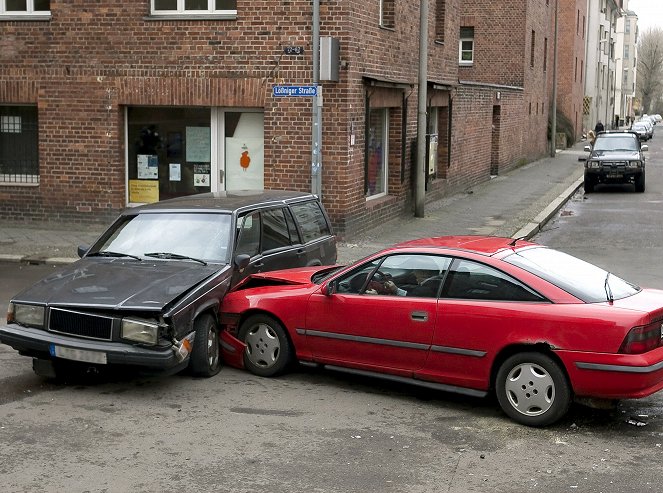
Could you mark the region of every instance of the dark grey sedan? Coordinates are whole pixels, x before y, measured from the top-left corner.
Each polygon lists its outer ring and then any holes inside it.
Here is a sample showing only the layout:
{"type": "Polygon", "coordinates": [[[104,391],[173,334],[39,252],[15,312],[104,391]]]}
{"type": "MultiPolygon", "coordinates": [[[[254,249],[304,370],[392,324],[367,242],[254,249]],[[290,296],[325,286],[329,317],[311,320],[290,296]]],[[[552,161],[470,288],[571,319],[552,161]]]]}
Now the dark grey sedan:
{"type": "Polygon", "coordinates": [[[242,191],[190,196],[127,209],[92,246],[78,248],[81,259],[49,276],[15,296],[9,304],[7,325],[0,327],[0,341],[33,359],[33,367],[38,374],[54,377],[64,368],[107,368],[113,365],[128,365],[142,370],[172,373],[188,368],[194,375],[208,377],[215,375],[221,368],[218,329],[218,308],[221,300],[230,287],[251,273],[299,266],[328,265],[336,262],[336,241],[327,215],[317,197],[307,193],[284,191],[242,191]]]}

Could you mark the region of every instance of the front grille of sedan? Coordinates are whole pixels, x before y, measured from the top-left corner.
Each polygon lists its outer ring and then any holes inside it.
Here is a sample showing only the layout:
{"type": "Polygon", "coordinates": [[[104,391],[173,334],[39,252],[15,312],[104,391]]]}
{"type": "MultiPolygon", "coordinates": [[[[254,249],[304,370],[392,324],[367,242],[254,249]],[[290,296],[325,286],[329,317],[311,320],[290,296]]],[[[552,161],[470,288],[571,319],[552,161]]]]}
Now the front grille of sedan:
{"type": "Polygon", "coordinates": [[[113,318],[109,317],[56,308],[51,308],[49,317],[48,330],[54,332],[80,337],[102,340],[112,340],[112,334],[113,318]]]}

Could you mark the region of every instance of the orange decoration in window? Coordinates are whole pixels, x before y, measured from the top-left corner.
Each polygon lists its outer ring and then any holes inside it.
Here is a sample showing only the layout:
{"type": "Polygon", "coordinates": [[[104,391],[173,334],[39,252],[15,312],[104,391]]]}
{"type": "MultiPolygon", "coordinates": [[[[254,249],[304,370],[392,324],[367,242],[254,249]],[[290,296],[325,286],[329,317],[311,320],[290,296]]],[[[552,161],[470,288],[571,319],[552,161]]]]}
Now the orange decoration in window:
{"type": "Polygon", "coordinates": [[[248,154],[248,150],[242,152],[240,159],[240,166],[246,171],[250,164],[251,159],[248,154]]]}

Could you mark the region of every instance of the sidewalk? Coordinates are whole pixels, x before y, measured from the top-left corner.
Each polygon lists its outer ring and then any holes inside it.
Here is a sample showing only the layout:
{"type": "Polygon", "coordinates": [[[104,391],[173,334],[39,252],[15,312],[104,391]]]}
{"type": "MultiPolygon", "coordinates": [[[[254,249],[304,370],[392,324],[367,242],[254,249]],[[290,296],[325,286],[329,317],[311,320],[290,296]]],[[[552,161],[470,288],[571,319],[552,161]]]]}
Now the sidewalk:
{"type": "MultiPolygon", "coordinates": [[[[346,264],[387,246],[412,238],[456,234],[475,234],[530,238],[558,211],[583,183],[583,164],[578,158],[585,155],[583,148],[586,142],[580,142],[571,148],[558,152],[555,158],[547,157],[496,177],[459,194],[425,204],[425,218],[404,217],[390,221],[366,233],[339,244],[339,263],[346,264]]],[[[0,261],[60,264],[77,260],[77,246],[83,244],[90,245],[101,233],[106,225],[72,227],[62,223],[24,225],[0,219],[0,261]]]]}

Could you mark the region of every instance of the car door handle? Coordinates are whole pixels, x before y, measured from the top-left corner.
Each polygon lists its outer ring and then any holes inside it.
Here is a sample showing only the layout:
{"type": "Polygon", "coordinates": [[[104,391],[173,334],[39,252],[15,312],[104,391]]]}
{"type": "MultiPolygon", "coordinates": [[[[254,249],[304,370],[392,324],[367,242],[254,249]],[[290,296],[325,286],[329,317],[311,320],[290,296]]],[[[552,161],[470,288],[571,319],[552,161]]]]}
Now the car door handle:
{"type": "Polygon", "coordinates": [[[417,311],[413,311],[415,312],[411,312],[410,316],[413,321],[427,322],[428,318],[428,314],[427,312],[417,311]]]}

